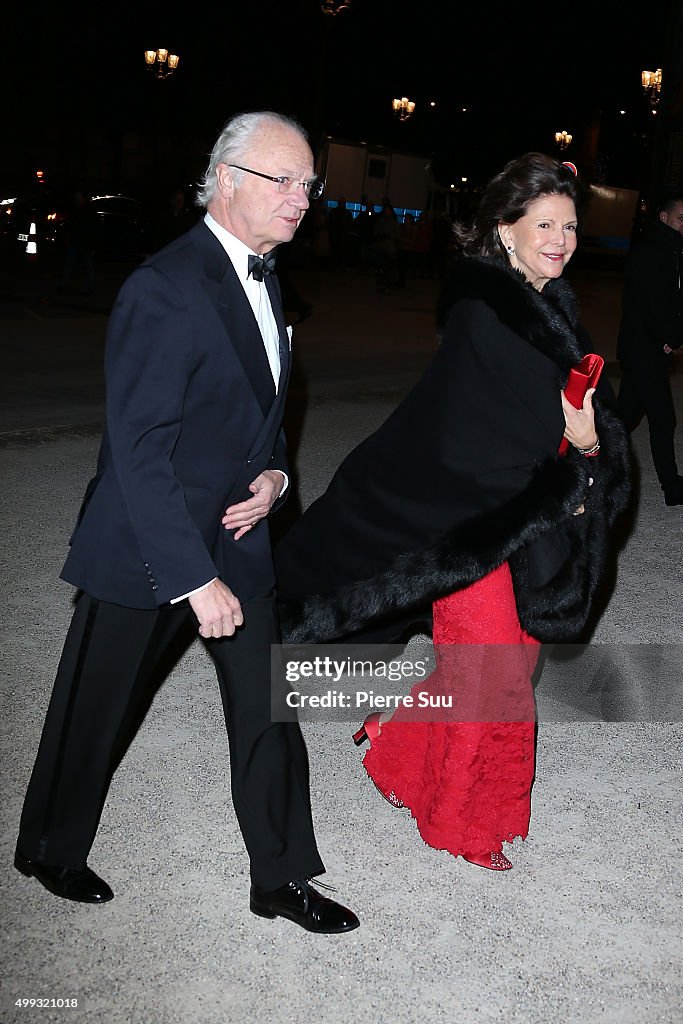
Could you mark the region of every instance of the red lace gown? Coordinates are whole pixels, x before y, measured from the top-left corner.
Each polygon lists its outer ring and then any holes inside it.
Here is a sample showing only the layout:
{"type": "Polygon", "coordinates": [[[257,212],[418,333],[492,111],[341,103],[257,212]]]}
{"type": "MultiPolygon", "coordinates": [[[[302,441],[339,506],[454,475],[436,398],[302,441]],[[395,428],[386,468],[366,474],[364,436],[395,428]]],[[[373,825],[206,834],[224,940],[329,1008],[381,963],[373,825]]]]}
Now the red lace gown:
{"type": "Polygon", "coordinates": [[[400,706],[367,751],[363,762],[368,775],[392,802],[408,807],[426,844],[456,855],[481,855],[502,850],[502,843],[528,834],[535,751],[535,704],[531,678],[538,656],[540,644],[523,631],[518,619],[509,567],[505,564],[471,586],[437,601],[433,607],[433,633],[436,667],[429,679],[412,687],[413,707],[400,706]],[[426,694],[434,706],[426,709],[418,707],[420,694],[426,694]]]}

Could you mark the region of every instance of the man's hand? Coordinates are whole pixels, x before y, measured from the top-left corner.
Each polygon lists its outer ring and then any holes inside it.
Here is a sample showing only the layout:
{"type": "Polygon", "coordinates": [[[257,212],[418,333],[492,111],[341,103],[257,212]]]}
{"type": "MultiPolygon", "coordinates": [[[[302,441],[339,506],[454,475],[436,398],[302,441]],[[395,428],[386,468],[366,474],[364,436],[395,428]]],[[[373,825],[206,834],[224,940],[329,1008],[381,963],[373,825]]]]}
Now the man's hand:
{"type": "Polygon", "coordinates": [[[221,580],[217,579],[202,590],[190,596],[188,600],[199,622],[199,634],[204,638],[217,638],[234,635],[236,627],[243,625],[244,619],[239,600],[221,580]]]}
{"type": "Polygon", "coordinates": [[[221,521],[225,529],[234,529],[236,532],[233,539],[238,540],[246,533],[260,520],[266,517],[282,491],[285,480],[284,474],[279,471],[265,470],[248,486],[254,497],[228,507],[221,521]]]}

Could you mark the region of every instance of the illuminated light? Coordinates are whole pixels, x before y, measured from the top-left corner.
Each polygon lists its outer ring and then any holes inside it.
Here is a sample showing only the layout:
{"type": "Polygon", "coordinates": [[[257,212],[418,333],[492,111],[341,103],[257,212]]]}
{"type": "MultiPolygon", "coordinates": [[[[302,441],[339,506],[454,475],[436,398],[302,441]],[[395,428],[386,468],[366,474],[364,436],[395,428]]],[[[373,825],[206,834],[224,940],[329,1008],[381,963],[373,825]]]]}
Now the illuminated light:
{"type": "Polygon", "coordinates": [[[649,71],[645,70],[641,71],[641,81],[642,87],[649,100],[652,114],[656,113],[656,108],[659,103],[662,85],[662,69],[658,68],[654,71],[649,71]]]}
{"type": "Polygon", "coordinates": [[[0,206],[13,205],[16,201],[16,197],[12,198],[8,198],[0,200],[0,206]]]}
{"type": "Polygon", "coordinates": [[[461,181],[462,183],[466,183],[468,179],[466,179],[468,178],[463,176],[462,178],[461,176],[461,181]]]}
{"type": "Polygon", "coordinates": [[[416,103],[405,96],[398,98],[394,98],[392,101],[392,109],[399,117],[399,121],[405,121],[412,115],[416,107],[416,103]]]}
{"type": "Polygon", "coordinates": [[[169,53],[168,48],[160,48],[157,50],[144,50],[144,59],[148,70],[152,72],[156,78],[162,80],[171,76],[178,67],[180,59],[179,55],[175,53],[169,53]]]}
{"type": "Polygon", "coordinates": [[[560,149],[564,149],[571,144],[573,138],[572,134],[568,133],[567,131],[563,130],[563,131],[555,133],[554,138],[560,149]]]}

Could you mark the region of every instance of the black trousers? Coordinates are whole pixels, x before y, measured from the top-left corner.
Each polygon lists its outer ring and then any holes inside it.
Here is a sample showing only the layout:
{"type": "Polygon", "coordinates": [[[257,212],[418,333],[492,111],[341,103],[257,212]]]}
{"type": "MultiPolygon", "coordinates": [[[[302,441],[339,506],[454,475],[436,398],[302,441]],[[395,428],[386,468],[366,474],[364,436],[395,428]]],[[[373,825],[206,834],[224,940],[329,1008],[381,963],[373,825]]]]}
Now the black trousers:
{"type": "Polygon", "coordinates": [[[622,379],[618,396],[618,406],[620,414],[628,430],[633,431],[643,415],[647,417],[651,450],[654,467],[661,486],[665,490],[677,484],[678,470],[675,456],[674,437],[676,426],[675,410],[669,376],[669,364],[665,356],[656,353],[648,358],[636,359],[622,362],[622,379]]]}
{"type": "MultiPolygon", "coordinates": [[[[47,864],[79,868],[84,866],[93,842],[112,775],[127,746],[131,730],[148,698],[150,679],[181,630],[195,620],[187,603],[155,610],[132,609],[105,603],[83,594],[78,598],[61,658],[21,818],[18,847],[25,856],[47,864]]],[[[308,762],[304,741],[297,723],[271,720],[271,644],[279,643],[279,628],[272,596],[243,603],[245,624],[230,638],[204,641],[216,667],[228,734],[233,805],[250,859],[251,879],[255,884],[271,890],[296,877],[316,875],[324,870],[314,838],[310,804],[308,762]]]]}

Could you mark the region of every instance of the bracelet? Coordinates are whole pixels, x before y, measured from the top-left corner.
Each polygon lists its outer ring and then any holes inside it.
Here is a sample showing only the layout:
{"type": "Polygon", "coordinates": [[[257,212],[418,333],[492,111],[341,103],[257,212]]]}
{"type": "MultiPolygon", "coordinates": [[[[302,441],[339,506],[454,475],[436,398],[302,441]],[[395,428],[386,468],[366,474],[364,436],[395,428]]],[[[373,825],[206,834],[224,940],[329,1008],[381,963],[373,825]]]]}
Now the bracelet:
{"type": "Polygon", "coordinates": [[[599,452],[601,447],[599,437],[593,446],[586,448],[580,448],[575,445],[577,452],[585,457],[591,457],[596,456],[599,452]]]}

